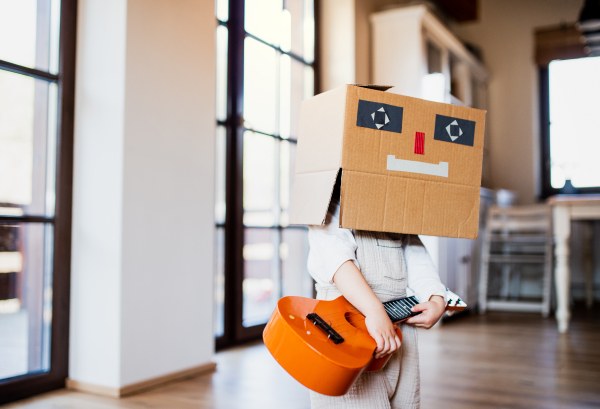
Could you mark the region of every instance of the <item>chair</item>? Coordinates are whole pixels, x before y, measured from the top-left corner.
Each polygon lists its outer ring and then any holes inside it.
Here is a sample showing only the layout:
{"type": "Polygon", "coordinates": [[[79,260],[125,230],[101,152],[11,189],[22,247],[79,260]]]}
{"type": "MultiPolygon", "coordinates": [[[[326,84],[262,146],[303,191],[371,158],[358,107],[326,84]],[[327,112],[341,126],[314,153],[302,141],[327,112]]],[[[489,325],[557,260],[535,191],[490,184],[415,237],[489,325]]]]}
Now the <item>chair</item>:
{"type": "Polygon", "coordinates": [[[540,312],[545,318],[550,312],[552,265],[552,215],[550,206],[542,205],[518,206],[505,208],[494,206],[490,207],[487,218],[486,229],[482,249],[479,289],[479,310],[482,314],[489,310],[540,312]],[[541,281],[542,296],[540,302],[522,295],[521,281],[525,276],[529,280],[533,279],[541,281]],[[490,266],[498,267],[491,270],[490,266]]]}

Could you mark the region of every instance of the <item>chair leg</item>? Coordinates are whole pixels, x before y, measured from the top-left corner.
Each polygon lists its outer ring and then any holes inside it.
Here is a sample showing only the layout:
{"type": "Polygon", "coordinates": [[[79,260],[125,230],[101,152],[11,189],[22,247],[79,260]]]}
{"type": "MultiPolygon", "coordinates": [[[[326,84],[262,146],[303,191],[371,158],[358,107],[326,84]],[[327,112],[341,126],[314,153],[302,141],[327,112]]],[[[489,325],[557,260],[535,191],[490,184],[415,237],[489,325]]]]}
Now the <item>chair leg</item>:
{"type": "Polygon", "coordinates": [[[592,229],[592,224],[589,222],[583,222],[583,265],[585,288],[586,308],[591,309],[594,301],[593,286],[593,262],[592,239],[593,234],[592,229]]]}
{"type": "Polygon", "coordinates": [[[510,292],[511,270],[511,266],[508,264],[504,264],[502,267],[502,286],[500,292],[500,298],[505,300],[508,299],[510,292]]]}
{"type": "Polygon", "coordinates": [[[515,270],[513,276],[512,274],[511,286],[511,290],[509,294],[510,299],[517,300],[520,298],[521,290],[521,272],[522,266],[519,266],[514,269],[515,270]]]}

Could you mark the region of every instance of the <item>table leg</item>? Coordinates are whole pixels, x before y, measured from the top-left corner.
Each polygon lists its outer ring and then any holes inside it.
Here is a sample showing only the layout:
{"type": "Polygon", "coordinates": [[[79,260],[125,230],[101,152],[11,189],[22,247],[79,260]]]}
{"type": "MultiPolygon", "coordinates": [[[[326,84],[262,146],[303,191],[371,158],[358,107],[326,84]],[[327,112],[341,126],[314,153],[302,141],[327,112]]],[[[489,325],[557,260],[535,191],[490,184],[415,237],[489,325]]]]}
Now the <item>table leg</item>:
{"type": "Polygon", "coordinates": [[[556,318],[558,322],[558,329],[562,334],[568,330],[570,316],[569,305],[570,283],[570,274],[569,257],[570,251],[569,246],[570,230],[570,216],[569,207],[565,206],[554,206],[553,213],[553,226],[555,241],[555,255],[556,259],[555,272],[555,281],[557,300],[556,318]]]}

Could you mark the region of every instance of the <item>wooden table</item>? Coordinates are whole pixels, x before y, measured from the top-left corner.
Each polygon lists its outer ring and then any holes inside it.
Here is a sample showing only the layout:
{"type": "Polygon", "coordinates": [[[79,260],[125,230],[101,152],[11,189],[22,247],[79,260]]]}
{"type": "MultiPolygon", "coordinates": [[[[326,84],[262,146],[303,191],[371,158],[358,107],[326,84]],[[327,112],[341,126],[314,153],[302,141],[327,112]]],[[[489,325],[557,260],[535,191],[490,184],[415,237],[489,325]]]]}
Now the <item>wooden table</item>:
{"type": "MultiPolygon", "coordinates": [[[[600,219],[600,195],[559,195],[548,198],[548,204],[553,207],[553,230],[555,241],[555,282],[557,298],[557,303],[556,318],[558,322],[558,329],[562,334],[568,330],[570,316],[569,304],[570,284],[570,272],[569,257],[570,253],[569,242],[571,231],[571,220],[589,220],[600,219]]],[[[588,304],[590,303],[591,289],[591,282],[587,286],[588,300],[588,304]]],[[[586,242],[591,242],[591,237],[585,237],[586,242]]]]}

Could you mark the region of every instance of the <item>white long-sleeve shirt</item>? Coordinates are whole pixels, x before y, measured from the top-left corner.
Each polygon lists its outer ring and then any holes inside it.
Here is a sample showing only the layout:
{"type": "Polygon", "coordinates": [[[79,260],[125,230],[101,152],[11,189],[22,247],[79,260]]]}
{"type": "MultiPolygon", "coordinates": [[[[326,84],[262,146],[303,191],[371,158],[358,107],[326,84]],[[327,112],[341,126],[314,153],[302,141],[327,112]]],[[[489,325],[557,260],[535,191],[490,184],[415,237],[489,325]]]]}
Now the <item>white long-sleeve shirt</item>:
{"type": "MultiPolygon", "coordinates": [[[[322,286],[335,285],[332,278],[342,264],[350,260],[360,269],[356,256],[357,244],[351,230],[339,227],[339,204],[332,201],[329,207],[325,225],[319,226],[309,226],[308,238],[310,248],[307,265],[308,271],[317,283],[322,286]]],[[[403,242],[404,254],[407,270],[407,282],[408,290],[412,290],[420,302],[428,301],[432,295],[441,295],[447,302],[445,286],[441,283],[436,266],[418,236],[412,235],[405,235],[403,242]]]]}

